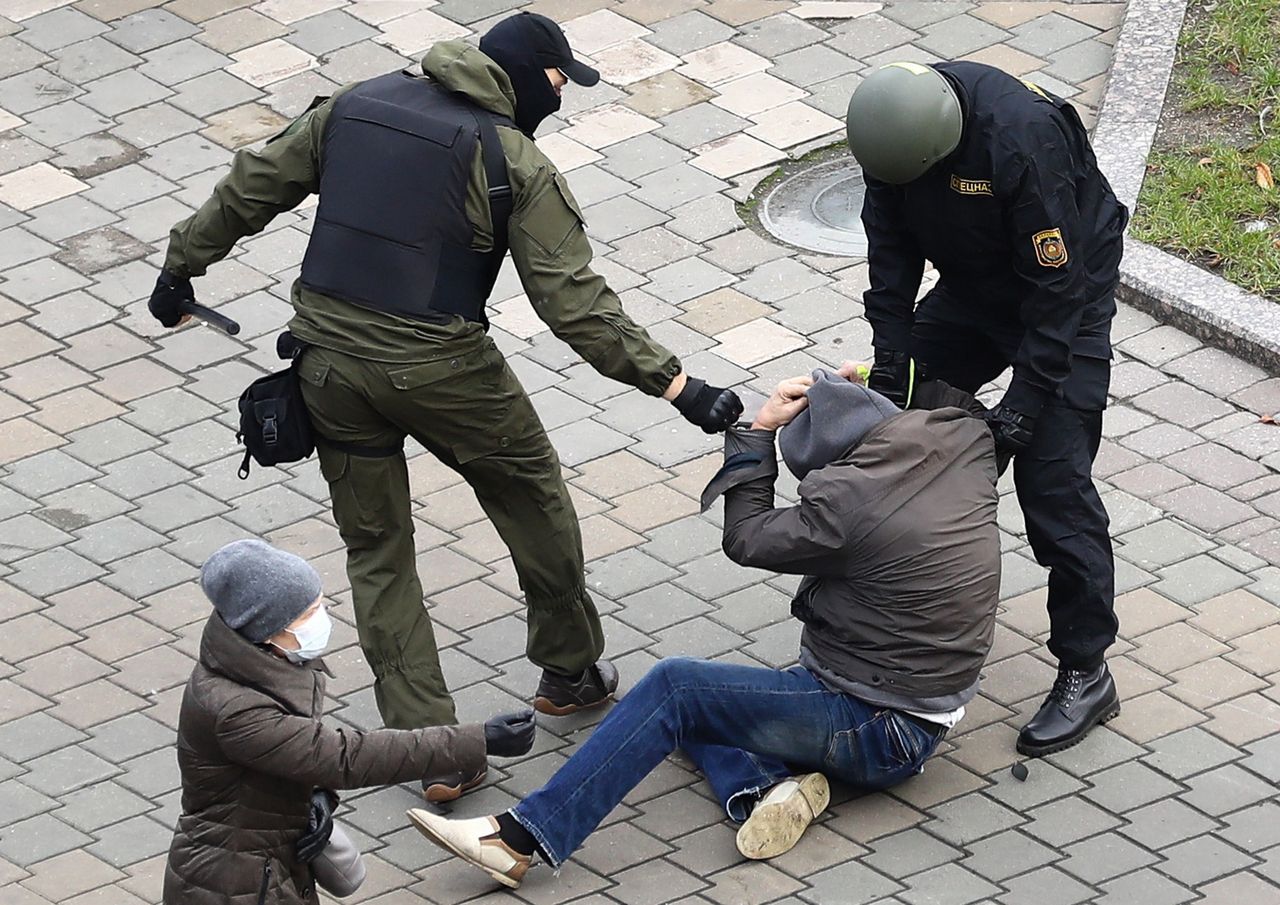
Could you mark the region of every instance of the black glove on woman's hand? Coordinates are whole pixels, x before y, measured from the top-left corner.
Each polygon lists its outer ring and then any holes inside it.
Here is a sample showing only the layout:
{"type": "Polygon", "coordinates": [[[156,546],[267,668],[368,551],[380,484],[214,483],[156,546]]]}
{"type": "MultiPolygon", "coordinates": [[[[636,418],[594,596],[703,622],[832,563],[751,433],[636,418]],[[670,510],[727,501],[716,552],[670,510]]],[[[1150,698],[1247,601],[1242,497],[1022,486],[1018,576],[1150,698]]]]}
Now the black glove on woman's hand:
{"type": "Polygon", "coordinates": [[[333,830],[333,821],[332,816],[339,800],[336,793],[323,789],[317,789],[311,794],[308,830],[295,842],[295,854],[299,862],[308,863],[318,856],[326,847],[333,830]]]}
{"type": "Polygon", "coordinates": [[[726,430],[735,423],[743,411],[743,405],[734,390],[712,386],[700,379],[688,377],[683,389],[672,402],[677,409],[689,422],[702,428],[708,434],[726,430]]]}
{"type": "Polygon", "coordinates": [[[484,724],[484,733],[487,755],[505,757],[515,757],[527,753],[532,747],[536,732],[536,725],[534,719],[534,711],[530,709],[515,713],[498,715],[491,718],[484,724]]]}
{"type": "Polygon", "coordinates": [[[166,270],[162,270],[148,304],[149,311],[165,328],[176,327],[183,319],[185,303],[194,301],[194,292],[190,279],[178,276],[166,270]]]}

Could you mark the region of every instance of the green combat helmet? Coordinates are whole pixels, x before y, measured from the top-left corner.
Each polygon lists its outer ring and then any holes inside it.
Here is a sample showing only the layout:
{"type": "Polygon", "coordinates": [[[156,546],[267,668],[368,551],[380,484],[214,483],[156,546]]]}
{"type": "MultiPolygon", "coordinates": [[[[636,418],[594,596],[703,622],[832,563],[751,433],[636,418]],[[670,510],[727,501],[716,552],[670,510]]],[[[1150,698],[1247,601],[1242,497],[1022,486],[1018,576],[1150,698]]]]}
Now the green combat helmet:
{"type": "Polygon", "coordinates": [[[846,123],[848,144],[851,152],[864,171],[876,179],[893,184],[904,184],[919,177],[958,146],[962,133],[962,109],[954,90],[941,73],[930,67],[910,62],[894,62],[879,68],[858,86],[849,102],[846,123]]]}

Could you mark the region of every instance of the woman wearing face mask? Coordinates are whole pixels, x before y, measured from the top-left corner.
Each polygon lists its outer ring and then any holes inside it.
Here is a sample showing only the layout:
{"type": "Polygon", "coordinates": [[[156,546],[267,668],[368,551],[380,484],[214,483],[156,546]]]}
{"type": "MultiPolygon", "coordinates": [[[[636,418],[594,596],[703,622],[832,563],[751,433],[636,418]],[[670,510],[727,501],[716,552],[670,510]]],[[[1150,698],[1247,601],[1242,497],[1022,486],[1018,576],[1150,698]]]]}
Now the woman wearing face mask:
{"type": "Polygon", "coordinates": [[[239,540],[213,553],[201,571],[201,587],[215,607],[203,631],[198,662],[184,693],[178,724],[178,759],[182,780],[182,808],[165,873],[163,902],[167,905],[318,905],[317,884],[337,896],[352,894],[365,875],[359,854],[332,819],[337,790],[413,781],[444,771],[479,771],[488,755],[517,756],[531,749],[535,731],[532,712],[494,717],[485,724],[365,732],[321,723],[327,669],[322,660],[333,624],[323,604],[319,574],[303,559],[258,540],[239,540]]]}

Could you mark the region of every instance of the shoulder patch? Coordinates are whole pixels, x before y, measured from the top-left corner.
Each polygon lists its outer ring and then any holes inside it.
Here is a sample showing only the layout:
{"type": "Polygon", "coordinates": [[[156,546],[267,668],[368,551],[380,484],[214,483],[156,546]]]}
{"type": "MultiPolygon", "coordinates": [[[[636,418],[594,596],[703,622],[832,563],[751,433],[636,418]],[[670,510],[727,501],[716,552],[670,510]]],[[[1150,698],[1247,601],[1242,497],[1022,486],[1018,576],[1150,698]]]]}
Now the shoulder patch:
{"type": "Polygon", "coordinates": [[[1032,240],[1037,260],[1042,266],[1055,268],[1065,265],[1070,259],[1060,229],[1054,228],[1033,234],[1032,240]]]}
{"type": "Polygon", "coordinates": [[[953,173],[950,178],[950,188],[957,193],[968,195],[993,195],[991,180],[965,179],[953,173]]]}

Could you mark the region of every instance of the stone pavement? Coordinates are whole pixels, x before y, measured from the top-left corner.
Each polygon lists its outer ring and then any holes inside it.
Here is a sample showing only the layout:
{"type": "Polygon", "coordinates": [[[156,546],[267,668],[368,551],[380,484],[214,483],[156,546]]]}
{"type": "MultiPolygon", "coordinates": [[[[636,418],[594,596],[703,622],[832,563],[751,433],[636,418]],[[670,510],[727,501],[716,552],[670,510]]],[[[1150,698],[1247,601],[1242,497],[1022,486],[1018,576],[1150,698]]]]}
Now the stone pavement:
{"type": "MultiPolygon", "coordinates": [[[[377,725],[368,671],[355,644],[343,557],[314,462],[236,480],[231,408],[244,384],[268,367],[306,237],[310,208],[284,215],[196,284],[199,294],[245,324],[235,340],[200,327],[164,334],[144,312],[169,225],[204,199],[237,146],[266,137],[334,85],[396,68],[439,38],[477,34],[520,0],[3,0],[0,12],[0,903],[154,903],[179,796],[173,745],[176,710],[208,608],[192,580],[203,557],[226,540],[253,533],[312,558],[324,575],[336,617],[332,718],[358,727],[377,725]]],[[[1045,652],[1044,573],[1030,558],[1014,497],[1003,497],[1004,609],[981,697],[923,775],[891,793],[839,802],[796,850],[770,864],[743,864],[706,787],[677,759],[648,778],[558,877],[539,869],[518,895],[529,902],[1036,903],[1274,903],[1280,899],[1280,530],[1280,430],[1257,419],[1280,409],[1280,381],[1128,309],[1119,314],[1113,397],[1098,465],[1116,537],[1123,637],[1112,658],[1125,712],[1075,750],[1033,764],[1025,784],[1010,778],[1015,732],[1052,680],[1045,652]]],[[[966,56],[996,64],[1076,99],[1088,119],[1102,87],[1122,7],[1116,4],[723,0],[539,0],[606,75],[596,90],[573,90],[540,144],[569,172],[605,272],[632,312],[699,375],[765,392],[781,377],[869,353],[863,262],[797,254],[744,229],[734,209],[773,162],[837,138],[845,100],[867,67],[889,60],[966,56]]],[[[793,661],[799,632],[786,606],[794,581],[732,566],[719,552],[717,511],[700,518],[695,498],[716,461],[716,446],[659,403],[594,375],[540,325],[508,272],[495,298],[494,328],[561,450],[583,524],[593,590],[627,682],[663,655],[686,654],[780,667],[793,661]]],[[[412,460],[423,580],[464,720],[516,706],[534,686],[511,562],[464,485],[424,454],[412,460]]],[[[405,828],[406,788],[349,796],[344,820],[369,856],[370,879],[354,901],[400,903],[508,900],[405,828]]],[[[502,808],[543,780],[590,731],[590,719],[547,719],[534,754],[491,771],[490,784],[455,808],[464,816],[502,808]]]]}

